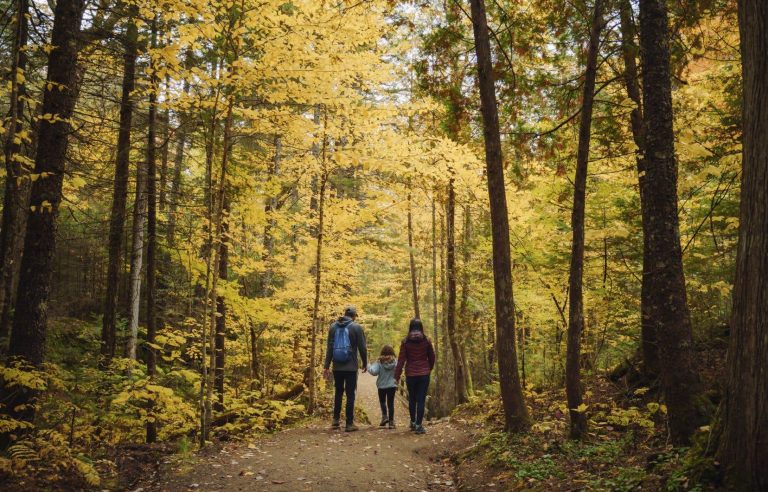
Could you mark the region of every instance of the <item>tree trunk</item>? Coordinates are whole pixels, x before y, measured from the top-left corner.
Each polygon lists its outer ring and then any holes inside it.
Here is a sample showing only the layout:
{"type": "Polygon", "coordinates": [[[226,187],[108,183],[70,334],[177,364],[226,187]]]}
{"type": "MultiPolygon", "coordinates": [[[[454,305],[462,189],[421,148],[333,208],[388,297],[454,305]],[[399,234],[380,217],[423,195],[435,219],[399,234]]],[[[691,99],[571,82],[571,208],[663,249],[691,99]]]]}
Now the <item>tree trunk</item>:
{"type": "Polygon", "coordinates": [[[584,259],[586,187],[590,147],[592,116],[600,37],[602,26],[602,0],[596,0],[590,32],[583,90],[583,98],[580,122],[571,224],[572,230],[572,245],[569,278],[569,314],[566,359],[566,392],[570,418],[570,438],[581,439],[587,434],[587,419],[585,411],[579,408],[583,403],[580,371],[581,365],[581,340],[584,327],[583,284],[583,273],[584,259]]]}
{"type": "MultiPolygon", "coordinates": [[[[259,282],[256,295],[263,299],[268,298],[272,292],[274,269],[273,265],[274,243],[273,231],[276,226],[276,220],[274,214],[280,205],[276,196],[272,195],[265,200],[264,211],[266,219],[263,234],[263,246],[264,252],[262,258],[264,265],[264,272],[259,282]]],[[[250,346],[252,386],[259,377],[259,363],[257,338],[267,327],[267,323],[262,323],[258,333],[254,327],[250,325],[250,346]]],[[[268,168],[268,177],[270,181],[277,179],[280,171],[280,163],[282,156],[282,139],[279,135],[274,137],[275,152],[271,164],[268,168]]]]}
{"type": "Polygon", "coordinates": [[[525,431],[530,424],[518,373],[515,337],[515,317],[513,293],[512,264],[509,240],[509,228],[503,164],[490,44],[484,0],[471,0],[472,18],[478,69],[486,160],[486,165],[491,217],[496,325],[496,335],[501,393],[505,414],[506,429],[511,432],[525,431]]]}
{"type": "MultiPolygon", "coordinates": [[[[214,255],[214,221],[216,216],[214,212],[213,165],[215,156],[216,132],[218,125],[218,114],[220,98],[221,84],[217,84],[211,95],[214,100],[210,115],[210,121],[205,133],[205,172],[204,201],[206,209],[207,229],[207,239],[204,252],[206,259],[205,292],[206,300],[203,306],[203,311],[201,331],[201,364],[200,397],[200,429],[199,443],[201,448],[205,447],[209,434],[209,423],[212,418],[212,408],[211,404],[212,390],[212,384],[210,380],[213,370],[213,333],[215,329],[215,293],[218,276],[211,271],[218,267],[217,259],[214,255]],[[207,362],[211,357],[211,364],[207,362]]],[[[210,65],[210,69],[215,78],[219,76],[218,60],[215,56],[210,65]]]]}
{"type": "MultiPolygon", "coordinates": [[[[47,78],[43,96],[42,115],[53,115],[39,124],[38,143],[34,171],[39,178],[32,185],[30,200],[30,215],[27,222],[26,239],[20,273],[18,297],[25,302],[17,302],[9,348],[9,356],[37,368],[43,362],[47,327],[47,308],[51,285],[51,278],[56,240],[56,221],[62,196],[62,189],[69,135],[71,131],[70,119],[74,109],[77,91],[77,64],[79,28],[84,8],[84,0],[72,0],[67,2],[57,2],[55,9],[47,78]]],[[[15,387],[2,389],[7,396],[1,411],[14,418],[30,422],[34,419],[36,391],[15,387]]]]}
{"type": "Polygon", "coordinates": [[[466,354],[469,350],[471,345],[471,338],[473,333],[470,313],[469,312],[469,266],[471,255],[471,235],[472,231],[471,218],[471,211],[469,205],[463,206],[463,214],[464,218],[462,244],[461,246],[462,252],[461,297],[459,305],[458,316],[459,325],[458,332],[460,342],[461,354],[464,371],[464,383],[468,397],[474,394],[471,370],[471,365],[466,354]]]}
{"type": "Polygon", "coordinates": [[[740,228],[737,255],[730,342],[727,360],[728,382],[726,386],[721,417],[722,431],[717,458],[725,469],[728,480],[735,490],[768,490],[768,451],[766,447],[768,428],[768,290],[768,168],[768,36],[768,4],[762,0],[740,0],[738,9],[741,40],[743,87],[742,115],[743,135],[743,168],[741,186],[740,228]]]}
{"type": "Polygon", "coordinates": [[[442,407],[441,380],[441,372],[442,366],[439,361],[440,357],[438,325],[438,304],[437,281],[437,260],[436,215],[436,200],[433,192],[431,204],[432,236],[432,293],[433,327],[434,348],[436,353],[435,364],[435,393],[440,401],[438,406],[442,407]]]}
{"type": "Polygon", "coordinates": [[[408,194],[407,198],[408,202],[407,213],[407,228],[408,240],[409,256],[410,276],[414,313],[414,317],[420,319],[419,299],[417,287],[417,276],[414,252],[413,230],[412,209],[412,202],[411,185],[409,180],[408,187],[408,194]]]}
{"type": "Polygon", "coordinates": [[[315,293],[313,305],[312,320],[310,339],[311,345],[310,349],[309,372],[308,378],[310,394],[309,406],[308,410],[310,414],[313,412],[316,402],[316,387],[314,373],[316,356],[318,315],[321,293],[321,278],[324,217],[324,208],[325,192],[327,180],[327,175],[324,170],[319,183],[318,214],[318,220],[316,246],[315,275],[315,293]]]}
{"type": "MultiPolygon", "coordinates": [[[[214,375],[214,386],[216,393],[217,399],[214,403],[214,410],[221,413],[224,409],[224,382],[225,358],[226,354],[225,350],[226,318],[227,309],[225,300],[223,296],[219,295],[216,299],[217,316],[216,323],[216,329],[214,349],[215,356],[214,375]]],[[[222,225],[222,230],[219,259],[219,279],[226,281],[228,278],[228,251],[229,215],[230,207],[228,198],[225,195],[224,199],[222,225]]]]}
{"type": "Polygon", "coordinates": [[[456,296],[457,292],[456,279],[455,242],[455,199],[454,180],[452,176],[449,181],[447,193],[446,218],[446,266],[447,298],[446,329],[453,358],[455,396],[458,404],[462,404],[468,402],[464,364],[456,333],[456,296]]]}
{"type": "MultiPolygon", "coordinates": [[[[212,285],[208,295],[211,308],[209,327],[208,344],[211,348],[209,364],[210,369],[207,375],[205,405],[206,422],[210,422],[212,414],[213,393],[216,386],[217,364],[216,338],[219,326],[218,313],[219,300],[218,291],[218,281],[221,277],[222,256],[225,251],[224,244],[226,240],[225,236],[227,200],[227,177],[232,144],[232,133],[234,102],[229,94],[222,139],[222,155],[218,187],[215,200],[216,208],[213,218],[213,233],[209,250],[212,258],[212,285]]],[[[223,364],[221,369],[223,386],[223,364]]],[[[222,307],[225,300],[221,299],[222,307]]],[[[206,426],[206,434],[209,427],[206,426]]],[[[221,363],[225,362],[222,357],[221,363]]]]}
{"type": "Polygon", "coordinates": [[[651,318],[659,349],[662,388],[668,408],[671,439],[677,444],[687,443],[698,422],[694,400],[698,390],[698,379],[693,367],[691,324],[687,302],[679,233],[677,194],[677,167],[675,155],[669,53],[669,31],[665,0],[640,0],[640,33],[643,82],[644,132],[646,140],[645,156],[647,188],[654,191],[645,196],[648,208],[647,241],[649,256],[652,260],[648,285],[651,318]]]}
{"type": "Polygon", "coordinates": [[[327,111],[324,116],[322,139],[322,148],[320,157],[322,168],[320,179],[317,202],[318,221],[316,228],[315,282],[315,289],[310,334],[310,354],[308,370],[309,401],[308,412],[313,414],[316,403],[316,396],[315,366],[316,362],[318,318],[321,294],[322,251],[324,235],[325,192],[328,179],[326,168],[327,139],[325,134],[327,126],[327,111]]]}
{"type": "Polygon", "coordinates": [[[650,312],[649,291],[649,281],[651,274],[651,261],[647,240],[649,235],[647,231],[648,216],[645,165],[643,157],[645,153],[645,142],[643,126],[642,99],[636,62],[637,48],[635,41],[636,35],[636,28],[632,18],[632,10],[629,0],[620,0],[621,38],[621,43],[625,69],[624,74],[625,85],[628,96],[635,106],[630,115],[630,124],[634,142],[637,147],[637,164],[639,191],[643,232],[643,269],[641,281],[641,351],[643,363],[642,371],[647,381],[653,381],[659,376],[658,348],[650,312]]]}
{"type": "Polygon", "coordinates": [[[131,133],[133,106],[132,95],[135,85],[135,71],[137,52],[138,29],[135,23],[136,8],[131,6],[124,43],[124,71],[123,75],[116,162],[108,246],[108,266],[106,284],[106,298],[102,322],[101,343],[102,364],[106,365],[116,354],[116,332],[118,297],[120,274],[123,265],[122,252],[126,214],[131,143],[131,133]]]}
{"type": "Polygon", "coordinates": [[[126,341],[125,356],[133,360],[137,360],[138,330],[140,316],[141,294],[141,274],[143,266],[144,238],[144,232],[146,217],[147,198],[146,193],[146,163],[138,162],[136,172],[136,185],[133,215],[130,265],[129,306],[128,337],[126,341]]]}
{"type": "Polygon", "coordinates": [[[13,304],[15,280],[18,269],[18,253],[22,250],[23,232],[22,226],[27,212],[26,203],[27,196],[26,187],[21,186],[23,168],[19,156],[23,150],[23,112],[24,100],[27,96],[26,85],[22,77],[26,75],[27,59],[26,49],[28,41],[28,20],[29,0],[17,0],[14,43],[12,54],[10,107],[8,115],[8,123],[5,127],[6,138],[3,144],[3,151],[6,173],[2,218],[0,229],[0,357],[5,354],[11,323],[11,308],[13,304]]]}
{"type": "Polygon", "coordinates": [[[436,354],[441,358],[440,363],[442,367],[440,375],[442,379],[441,385],[443,389],[443,403],[448,411],[450,401],[448,388],[449,386],[450,370],[449,357],[450,352],[447,331],[447,314],[446,263],[446,219],[441,213],[439,219],[440,227],[440,231],[438,243],[439,247],[440,283],[440,301],[441,307],[440,332],[440,339],[437,343],[444,349],[436,354]]]}
{"type": "MultiPolygon", "coordinates": [[[[170,196],[168,206],[167,233],[167,242],[169,247],[175,246],[175,239],[178,205],[180,200],[182,175],[185,148],[187,139],[189,119],[187,114],[181,113],[179,116],[179,126],[176,131],[176,146],[173,165],[173,175],[171,181],[171,185],[170,196]]],[[[188,96],[190,89],[190,82],[185,78],[183,85],[183,92],[184,96],[188,96]]],[[[188,50],[185,60],[185,67],[189,68],[191,64],[191,54],[188,50]]]]}
{"type": "MultiPolygon", "coordinates": [[[[146,320],[147,326],[146,349],[147,375],[151,381],[156,373],[156,353],[154,348],[157,326],[156,274],[157,270],[156,260],[157,252],[157,187],[156,140],[157,98],[158,82],[154,74],[151,79],[149,102],[147,149],[147,259],[146,284],[146,320]]],[[[155,421],[152,419],[147,421],[146,428],[146,442],[151,444],[157,440],[157,429],[155,421]]],[[[157,40],[157,20],[155,16],[151,25],[151,49],[155,49],[157,40]]],[[[148,413],[151,417],[154,404],[151,401],[148,413]]],[[[154,65],[152,55],[150,55],[150,69],[154,65]]]]}
{"type": "MultiPolygon", "coordinates": [[[[170,151],[170,112],[167,105],[162,117],[163,127],[163,132],[161,148],[161,163],[159,175],[159,185],[158,204],[160,212],[165,212],[167,204],[167,187],[168,167],[170,151]]],[[[166,92],[166,100],[170,95],[170,78],[166,76],[165,84],[166,92]]]]}

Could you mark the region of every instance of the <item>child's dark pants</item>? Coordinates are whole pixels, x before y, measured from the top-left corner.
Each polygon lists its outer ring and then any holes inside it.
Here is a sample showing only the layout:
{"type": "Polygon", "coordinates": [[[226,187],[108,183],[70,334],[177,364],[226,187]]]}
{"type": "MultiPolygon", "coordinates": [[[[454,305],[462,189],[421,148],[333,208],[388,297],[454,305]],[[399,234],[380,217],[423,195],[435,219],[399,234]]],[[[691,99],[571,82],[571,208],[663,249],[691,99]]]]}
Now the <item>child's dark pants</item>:
{"type": "Polygon", "coordinates": [[[383,417],[387,418],[391,421],[394,421],[394,400],[397,387],[393,387],[391,388],[378,388],[378,395],[383,417]]]}

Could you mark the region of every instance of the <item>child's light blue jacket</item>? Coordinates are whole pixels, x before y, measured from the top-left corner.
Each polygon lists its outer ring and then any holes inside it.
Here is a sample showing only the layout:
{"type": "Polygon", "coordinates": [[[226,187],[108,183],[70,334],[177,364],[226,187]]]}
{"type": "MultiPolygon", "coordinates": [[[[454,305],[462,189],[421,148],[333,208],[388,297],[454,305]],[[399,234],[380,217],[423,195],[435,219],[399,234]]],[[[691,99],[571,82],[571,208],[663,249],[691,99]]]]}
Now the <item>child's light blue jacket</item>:
{"type": "Polygon", "coordinates": [[[372,364],[369,364],[367,369],[370,374],[377,377],[377,388],[384,389],[398,387],[394,377],[396,364],[396,360],[393,360],[389,362],[382,362],[378,360],[372,364]]]}

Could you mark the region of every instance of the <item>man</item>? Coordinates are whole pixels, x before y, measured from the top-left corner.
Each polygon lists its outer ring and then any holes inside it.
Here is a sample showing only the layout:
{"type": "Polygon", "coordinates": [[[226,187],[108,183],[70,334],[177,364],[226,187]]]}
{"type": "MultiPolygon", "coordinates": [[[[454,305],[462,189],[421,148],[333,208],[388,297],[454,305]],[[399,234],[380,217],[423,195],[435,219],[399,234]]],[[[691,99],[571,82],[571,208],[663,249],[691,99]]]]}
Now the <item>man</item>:
{"type": "Polygon", "coordinates": [[[345,432],[357,431],[358,427],[354,423],[354,405],[359,365],[358,358],[358,352],[362,361],[362,370],[365,374],[367,367],[367,352],[365,336],[362,326],[354,321],[357,317],[357,312],[355,306],[349,306],[344,310],[344,315],[332,324],[328,333],[323,375],[328,380],[330,367],[333,360],[333,372],[335,387],[335,393],[332,428],[340,428],[341,403],[345,392],[347,398],[345,410],[346,423],[345,432]]]}

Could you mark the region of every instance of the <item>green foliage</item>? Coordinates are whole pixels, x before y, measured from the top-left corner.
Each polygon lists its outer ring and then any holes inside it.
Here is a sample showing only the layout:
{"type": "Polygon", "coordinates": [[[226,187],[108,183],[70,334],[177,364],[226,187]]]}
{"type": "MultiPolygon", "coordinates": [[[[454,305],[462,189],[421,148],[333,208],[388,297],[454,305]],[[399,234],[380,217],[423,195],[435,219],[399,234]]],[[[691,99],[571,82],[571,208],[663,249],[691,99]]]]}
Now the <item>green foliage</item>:
{"type": "Polygon", "coordinates": [[[0,484],[4,481],[11,483],[23,479],[28,483],[35,483],[42,486],[53,483],[58,483],[63,487],[71,489],[90,489],[99,486],[101,480],[98,472],[91,462],[85,457],[77,454],[73,451],[64,435],[54,430],[45,430],[27,436],[13,443],[0,457],[0,484]]]}

